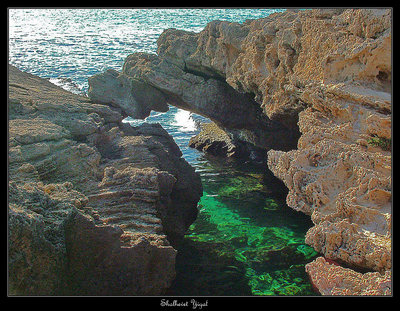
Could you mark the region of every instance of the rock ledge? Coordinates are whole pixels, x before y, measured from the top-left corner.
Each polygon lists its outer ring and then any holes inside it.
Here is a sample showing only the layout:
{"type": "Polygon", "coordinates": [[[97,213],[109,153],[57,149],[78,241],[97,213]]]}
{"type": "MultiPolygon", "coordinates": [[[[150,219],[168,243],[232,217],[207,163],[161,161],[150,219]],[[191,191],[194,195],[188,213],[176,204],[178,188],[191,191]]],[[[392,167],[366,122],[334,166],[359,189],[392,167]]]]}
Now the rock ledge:
{"type": "Polygon", "coordinates": [[[122,123],[123,117],[119,110],[105,105],[95,104],[85,97],[70,93],[41,78],[22,72],[10,65],[9,72],[9,295],[158,295],[164,293],[175,277],[175,261],[176,251],[173,247],[196,218],[198,202],[202,193],[200,177],[188,163],[182,158],[182,154],[170,135],[158,124],[135,127],[122,123]]]}

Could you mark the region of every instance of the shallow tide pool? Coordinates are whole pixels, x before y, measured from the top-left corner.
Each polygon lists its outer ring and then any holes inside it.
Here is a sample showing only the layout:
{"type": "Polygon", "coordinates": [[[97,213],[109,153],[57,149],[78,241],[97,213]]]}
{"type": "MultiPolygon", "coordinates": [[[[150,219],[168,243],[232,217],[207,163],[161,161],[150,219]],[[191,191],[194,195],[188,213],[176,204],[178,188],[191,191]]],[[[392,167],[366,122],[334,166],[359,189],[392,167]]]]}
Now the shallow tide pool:
{"type": "Polygon", "coordinates": [[[202,160],[195,167],[201,173],[204,191],[199,204],[199,214],[197,219],[190,227],[177,255],[177,278],[169,293],[175,295],[247,296],[252,295],[290,295],[303,296],[315,295],[305,271],[304,265],[314,259],[317,254],[312,248],[304,243],[305,232],[313,225],[309,217],[293,210],[285,204],[286,189],[266,168],[249,163],[230,163],[220,159],[206,159],[202,160]]]}

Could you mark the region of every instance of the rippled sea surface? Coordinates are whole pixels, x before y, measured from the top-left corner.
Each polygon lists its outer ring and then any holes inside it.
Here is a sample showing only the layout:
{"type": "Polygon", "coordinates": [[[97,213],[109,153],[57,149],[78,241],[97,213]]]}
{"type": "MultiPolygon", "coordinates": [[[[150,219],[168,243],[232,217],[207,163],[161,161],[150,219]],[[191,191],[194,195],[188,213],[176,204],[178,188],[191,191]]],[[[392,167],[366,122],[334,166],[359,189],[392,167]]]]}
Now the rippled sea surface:
{"type": "MultiPolygon", "coordinates": [[[[171,106],[167,113],[154,112],[145,120],[125,119],[133,126],[146,122],[158,122],[173,136],[185,158],[201,175],[204,191],[199,207],[198,218],[189,229],[177,256],[177,277],[168,295],[226,296],[271,295],[314,295],[303,266],[317,255],[312,248],[304,243],[305,232],[312,226],[309,217],[294,211],[285,204],[286,189],[264,166],[248,162],[235,162],[209,157],[187,146],[190,138],[199,132],[198,122],[209,122],[205,118],[171,106]]],[[[220,9],[9,9],[9,62],[20,69],[35,74],[76,93],[85,93],[88,88],[87,78],[108,68],[121,69],[125,58],[134,52],[156,53],[156,40],[165,28],[175,28],[198,32],[211,20],[224,20],[238,22],[265,17],[272,13],[284,10],[274,9],[220,9]]]]}
{"type": "Polygon", "coordinates": [[[88,86],[86,78],[107,68],[121,69],[124,59],[133,52],[156,52],[156,40],[165,28],[174,28],[199,32],[212,20],[223,20],[241,22],[250,19],[265,17],[274,12],[283,10],[276,9],[129,9],[9,9],[9,57],[10,63],[20,68],[43,77],[50,78],[65,77],[70,78],[82,88],[86,90],[88,86]]]}

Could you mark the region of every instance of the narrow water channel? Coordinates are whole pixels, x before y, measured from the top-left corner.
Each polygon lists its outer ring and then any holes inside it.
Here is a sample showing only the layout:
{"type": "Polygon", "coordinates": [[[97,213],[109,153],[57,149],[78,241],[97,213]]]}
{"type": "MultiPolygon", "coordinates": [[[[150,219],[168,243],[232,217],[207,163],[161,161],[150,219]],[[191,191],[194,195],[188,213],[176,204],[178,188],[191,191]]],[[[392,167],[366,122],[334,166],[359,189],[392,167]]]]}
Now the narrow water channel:
{"type": "MultiPolygon", "coordinates": [[[[204,192],[198,206],[199,212],[197,219],[191,226],[178,250],[176,266],[177,277],[167,294],[175,296],[239,296],[262,295],[287,295],[306,296],[315,295],[304,268],[305,264],[313,260],[318,254],[304,242],[305,233],[313,225],[309,217],[288,207],[285,202],[287,191],[282,182],[273,176],[266,166],[246,161],[234,161],[208,156],[188,146],[189,139],[199,131],[195,121],[208,121],[201,117],[179,109],[172,107],[166,114],[154,113],[143,122],[159,122],[174,138],[185,158],[201,176],[204,192]]],[[[144,121],[127,119],[134,126],[144,121]]]]}

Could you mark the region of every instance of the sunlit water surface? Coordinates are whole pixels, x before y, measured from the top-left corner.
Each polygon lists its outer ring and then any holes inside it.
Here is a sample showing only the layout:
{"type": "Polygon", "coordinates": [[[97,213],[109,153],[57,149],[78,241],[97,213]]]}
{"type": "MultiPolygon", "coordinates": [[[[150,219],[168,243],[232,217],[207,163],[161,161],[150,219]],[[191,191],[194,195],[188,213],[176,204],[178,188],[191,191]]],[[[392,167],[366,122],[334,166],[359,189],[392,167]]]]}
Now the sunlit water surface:
{"type": "MultiPolygon", "coordinates": [[[[304,236],[311,224],[309,217],[294,211],[285,204],[286,189],[265,167],[247,162],[240,163],[207,157],[197,150],[188,147],[189,139],[199,132],[198,122],[209,122],[205,118],[171,106],[167,113],[153,112],[145,121],[128,118],[124,121],[136,126],[144,122],[158,122],[173,136],[185,158],[201,175],[204,191],[200,202],[198,219],[192,224],[179,250],[177,258],[177,278],[168,294],[175,295],[215,295],[219,296],[276,295],[314,295],[310,283],[304,271],[304,265],[317,255],[312,248],[304,244],[304,236]]],[[[86,93],[88,88],[87,78],[108,68],[121,69],[124,59],[133,52],[146,52],[155,53],[157,39],[164,29],[176,28],[198,32],[210,21],[219,19],[237,22],[264,17],[278,10],[262,9],[84,9],[11,9],[9,13],[9,62],[22,70],[35,74],[76,93],[86,93]]]]}

